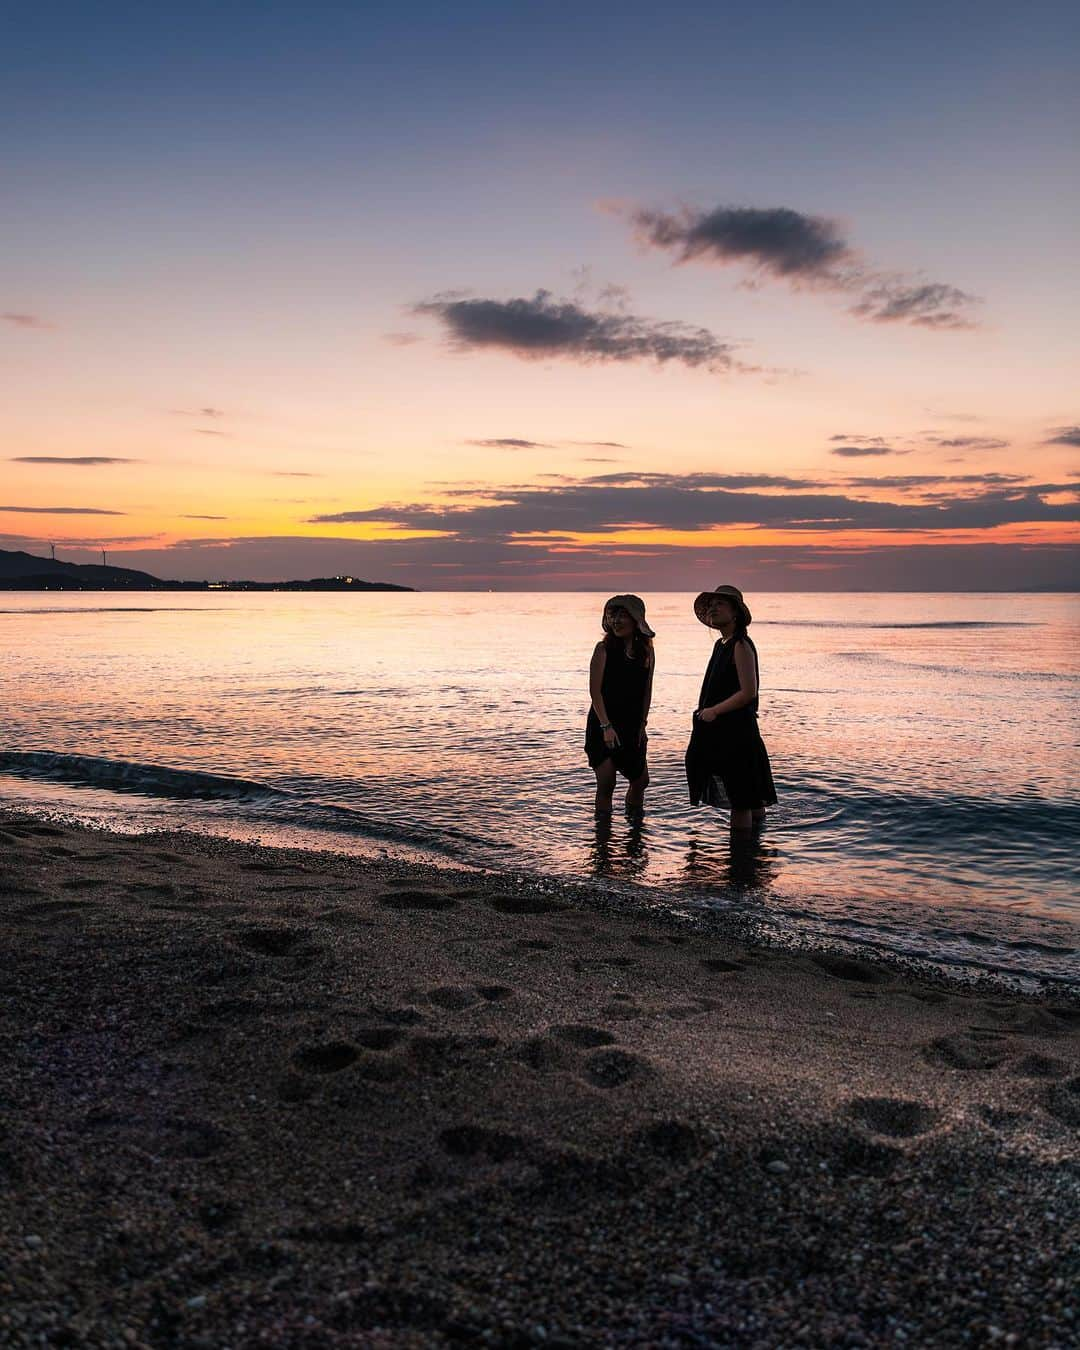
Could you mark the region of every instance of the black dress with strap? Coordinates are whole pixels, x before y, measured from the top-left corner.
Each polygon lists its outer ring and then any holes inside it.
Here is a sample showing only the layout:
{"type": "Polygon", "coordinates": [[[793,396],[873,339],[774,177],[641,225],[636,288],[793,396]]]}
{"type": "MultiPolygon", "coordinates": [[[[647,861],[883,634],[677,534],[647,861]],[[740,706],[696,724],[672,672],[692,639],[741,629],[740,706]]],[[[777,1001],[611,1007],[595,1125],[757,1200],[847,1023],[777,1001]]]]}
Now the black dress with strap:
{"type": "Polygon", "coordinates": [[[645,772],[647,753],[646,737],[638,744],[645,712],[645,701],[649,677],[648,651],[635,642],[632,656],[627,656],[624,642],[605,643],[606,659],[601,685],[601,694],[608,717],[618,737],[618,744],[610,749],[604,744],[604,734],[595,710],[590,708],[586,725],[585,750],[590,766],[596,768],[610,757],[618,772],[633,782],[645,772]]]}
{"type": "MultiPolygon", "coordinates": [[[[691,736],[685,758],[689,794],[692,805],[702,803],[734,810],[758,809],[777,802],[768,755],[757,722],[758,700],[756,696],[747,705],[718,716],[710,723],[701,722],[695,714],[691,736]]],[[[717,640],[703,682],[697,709],[721,703],[739,690],[740,684],[735,658],[735,647],[742,642],[751,651],[757,672],[758,662],[756,648],[745,632],[739,632],[729,641],[717,640]]]]}

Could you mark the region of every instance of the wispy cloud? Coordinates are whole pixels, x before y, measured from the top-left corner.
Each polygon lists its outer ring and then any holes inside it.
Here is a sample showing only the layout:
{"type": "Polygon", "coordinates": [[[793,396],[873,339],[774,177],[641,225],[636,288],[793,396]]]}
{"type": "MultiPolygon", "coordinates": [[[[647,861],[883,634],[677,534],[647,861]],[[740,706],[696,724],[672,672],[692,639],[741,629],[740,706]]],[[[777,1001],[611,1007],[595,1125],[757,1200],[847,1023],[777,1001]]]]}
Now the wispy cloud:
{"type": "Polygon", "coordinates": [[[553,448],[549,443],[541,443],[525,439],[507,437],[503,438],[471,439],[466,444],[483,448],[520,449],[553,448]]]}
{"type": "Polygon", "coordinates": [[[833,455],[848,458],[862,458],[906,454],[911,452],[904,450],[900,450],[886,444],[879,444],[868,441],[858,444],[848,444],[835,446],[828,452],[833,455]]]}
{"type": "Polygon", "coordinates": [[[618,309],[587,309],[573,301],[556,299],[549,291],[539,290],[532,296],[507,300],[462,298],[454,295],[439,295],[413,306],[413,312],[440,321],[454,348],[464,351],[497,350],[528,360],[564,359],[585,364],[600,362],[652,362],[661,366],[670,363],[724,373],[740,368],[734,346],[705,329],[676,322],[663,322],[637,316],[618,309]]]}
{"type": "Polygon", "coordinates": [[[7,311],[0,314],[0,318],[13,326],[25,329],[40,330],[51,330],[56,326],[40,316],[31,313],[7,311]]]}
{"type": "Polygon", "coordinates": [[[178,416],[193,417],[203,419],[219,419],[225,417],[226,413],[222,410],[212,406],[204,406],[193,409],[174,409],[173,414],[178,416]]]}
{"type": "Polygon", "coordinates": [[[223,521],[229,517],[218,515],[186,514],[179,517],[180,519],[195,520],[223,521]]]}
{"type": "Polygon", "coordinates": [[[326,477],[323,473],[304,471],[271,471],[271,476],[291,478],[311,478],[326,477]]]}
{"type": "Polygon", "coordinates": [[[674,211],[638,208],[628,213],[637,237],[645,246],[672,254],[676,264],[699,262],[746,267],[746,284],[759,285],[766,281],[783,281],[797,290],[829,291],[853,297],[848,312],[857,318],[874,323],[901,323],[939,330],[974,327],[972,315],[977,298],[952,285],[930,281],[920,276],[870,268],[837,221],[784,207],[719,206],[709,211],[686,206],[674,211]]]}
{"type": "Polygon", "coordinates": [[[956,449],[968,449],[989,450],[1005,448],[1011,444],[1008,440],[992,437],[980,437],[976,436],[943,438],[936,435],[930,435],[925,438],[932,443],[943,448],[956,449]]]}
{"type": "Polygon", "coordinates": [[[59,465],[89,467],[109,465],[138,463],[138,460],[118,457],[98,456],[20,456],[11,458],[10,462],[22,463],[59,465]]]}
{"type": "Polygon", "coordinates": [[[196,428],[196,434],[204,436],[223,438],[229,438],[229,433],[215,429],[207,428],[196,428]]]}
{"type": "Polygon", "coordinates": [[[0,512],[31,514],[62,515],[123,516],[127,512],[95,508],[59,506],[40,506],[0,505],[0,512]]]}
{"type": "Polygon", "coordinates": [[[1075,424],[1050,429],[1050,436],[1042,443],[1054,445],[1080,446],[1080,426],[1075,424]]]}

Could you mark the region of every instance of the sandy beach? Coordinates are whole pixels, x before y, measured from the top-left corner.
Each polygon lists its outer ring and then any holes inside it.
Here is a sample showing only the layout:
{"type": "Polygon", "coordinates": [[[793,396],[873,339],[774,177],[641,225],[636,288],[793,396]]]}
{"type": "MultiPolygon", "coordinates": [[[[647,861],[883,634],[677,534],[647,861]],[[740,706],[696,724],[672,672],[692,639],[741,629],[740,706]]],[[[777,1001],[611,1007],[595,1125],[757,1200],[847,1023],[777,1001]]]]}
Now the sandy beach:
{"type": "Polygon", "coordinates": [[[1064,992],[1039,999],[834,955],[764,950],[646,916],[585,908],[547,885],[182,835],[118,836],[9,814],[0,818],[3,1051],[0,1061],[0,1344],[15,1346],[499,1346],[1074,1345],[1080,1332],[1080,1004],[1064,992]]]}

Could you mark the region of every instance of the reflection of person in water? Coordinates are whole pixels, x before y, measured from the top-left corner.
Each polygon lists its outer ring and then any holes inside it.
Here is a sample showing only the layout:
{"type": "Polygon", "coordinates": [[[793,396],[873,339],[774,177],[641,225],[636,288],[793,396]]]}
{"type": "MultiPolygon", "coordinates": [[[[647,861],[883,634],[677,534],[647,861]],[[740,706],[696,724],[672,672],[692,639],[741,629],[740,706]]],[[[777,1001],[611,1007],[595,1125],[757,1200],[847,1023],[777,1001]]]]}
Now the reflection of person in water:
{"type": "Polygon", "coordinates": [[[602,618],[604,637],[596,646],[590,663],[589,684],[591,704],[586,727],[585,748],[589,763],[596,775],[595,811],[598,818],[610,818],[617,773],[627,778],[626,811],[633,816],[643,811],[645,790],[649,782],[647,763],[647,722],[651,699],[654,667],[653,630],[646,624],[644,603],[635,595],[617,595],[606,603],[602,618]]]}
{"type": "Polygon", "coordinates": [[[703,683],[686,756],[686,769],[691,802],[731,808],[731,828],[740,832],[765,819],[765,806],[777,803],[769,760],[757,723],[759,670],[756,648],[746,632],[752,617],[739,589],[725,585],[699,595],[693,604],[697,619],[719,632],[703,683]]]}
{"type": "Polygon", "coordinates": [[[780,861],[780,851],[757,832],[737,832],[722,852],[717,852],[715,838],[699,838],[695,833],[690,837],[683,872],[684,883],[694,889],[706,889],[711,892],[735,892],[748,899],[761,899],[777,879],[780,861]]]}

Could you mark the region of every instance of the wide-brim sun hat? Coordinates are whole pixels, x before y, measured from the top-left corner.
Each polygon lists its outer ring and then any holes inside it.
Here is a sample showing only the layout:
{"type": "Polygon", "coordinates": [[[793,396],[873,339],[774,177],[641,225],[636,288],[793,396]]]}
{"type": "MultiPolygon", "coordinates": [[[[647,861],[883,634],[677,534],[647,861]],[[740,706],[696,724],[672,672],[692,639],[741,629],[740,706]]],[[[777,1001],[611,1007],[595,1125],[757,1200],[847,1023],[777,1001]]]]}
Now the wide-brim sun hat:
{"type": "Polygon", "coordinates": [[[730,585],[720,585],[712,590],[699,593],[694,602],[694,612],[699,621],[709,627],[713,627],[708,618],[708,604],[714,597],[721,597],[732,601],[742,627],[748,627],[752,621],[752,615],[739,589],[730,585]]]}
{"type": "Polygon", "coordinates": [[[637,595],[625,594],[611,597],[605,604],[604,613],[610,608],[621,607],[629,613],[641,635],[647,638],[654,638],[655,632],[646,622],[644,602],[637,595]]]}

